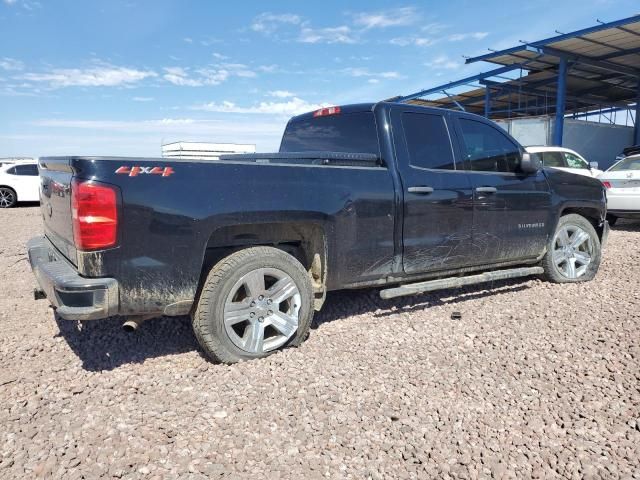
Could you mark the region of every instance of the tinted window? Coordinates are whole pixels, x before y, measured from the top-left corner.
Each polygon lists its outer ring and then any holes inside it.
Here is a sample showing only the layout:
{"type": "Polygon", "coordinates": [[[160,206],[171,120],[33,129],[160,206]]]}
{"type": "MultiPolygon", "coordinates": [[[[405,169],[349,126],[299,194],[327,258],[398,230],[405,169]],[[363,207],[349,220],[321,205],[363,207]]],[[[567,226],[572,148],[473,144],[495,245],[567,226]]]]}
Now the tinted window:
{"type": "Polygon", "coordinates": [[[565,167],[564,158],[562,152],[543,152],[542,154],[544,166],[551,167],[565,167]]]}
{"type": "Polygon", "coordinates": [[[569,168],[584,169],[589,169],[589,167],[584,160],[571,153],[564,153],[564,158],[565,156],[566,163],[569,168]]]}
{"type": "Polygon", "coordinates": [[[471,170],[478,171],[513,172],[517,170],[520,160],[520,148],[496,128],[482,122],[461,118],[460,123],[466,157],[470,162],[471,170]]]}
{"type": "Polygon", "coordinates": [[[629,157],[621,161],[610,168],[609,171],[632,170],[640,170],[640,156],[632,156],[634,157],[629,157]]]}
{"type": "Polygon", "coordinates": [[[355,153],[368,153],[379,155],[378,141],[374,117],[372,112],[360,112],[348,114],[339,114],[305,119],[290,122],[287,126],[281,143],[280,152],[301,152],[324,151],[355,153]]]}
{"type": "Polygon", "coordinates": [[[411,166],[432,169],[445,169],[454,170],[455,166],[450,139],[443,117],[438,115],[414,113],[405,112],[402,116],[402,122],[411,166]]]}
{"type": "Polygon", "coordinates": [[[38,176],[38,172],[37,165],[33,164],[27,164],[23,165],[18,165],[12,168],[15,170],[15,174],[19,175],[30,176],[38,176]]]}

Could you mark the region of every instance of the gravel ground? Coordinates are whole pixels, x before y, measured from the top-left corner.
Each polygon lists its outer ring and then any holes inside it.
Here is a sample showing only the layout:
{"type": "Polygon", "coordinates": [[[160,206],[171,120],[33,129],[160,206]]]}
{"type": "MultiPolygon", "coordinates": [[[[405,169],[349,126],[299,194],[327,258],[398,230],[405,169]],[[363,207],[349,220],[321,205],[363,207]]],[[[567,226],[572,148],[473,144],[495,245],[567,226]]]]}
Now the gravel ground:
{"type": "Polygon", "coordinates": [[[382,302],[374,290],[331,294],[305,345],[260,360],[231,366],[210,364],[201,356],[187,318],[151,320],[135,334],[124,334],[117,319],[80,324],[55,319],[46,302],[32,300],[33,279],[25,255],[25,240],[41,232],[40,214],[35,206],[0,211],[0,271],[5,285],[0,293],[0,349],[3,366],[0,375],[0,478],[9,478],[321,478],[620,478],[640,478],[640,223],[622,223],[612,232],[599,275],[592,283],[560,286],[536,280],[495,283],[491,292],[478,287],[382,302]],[[462,320],[451,320],[452,311],[461,311],[462,320]]]}

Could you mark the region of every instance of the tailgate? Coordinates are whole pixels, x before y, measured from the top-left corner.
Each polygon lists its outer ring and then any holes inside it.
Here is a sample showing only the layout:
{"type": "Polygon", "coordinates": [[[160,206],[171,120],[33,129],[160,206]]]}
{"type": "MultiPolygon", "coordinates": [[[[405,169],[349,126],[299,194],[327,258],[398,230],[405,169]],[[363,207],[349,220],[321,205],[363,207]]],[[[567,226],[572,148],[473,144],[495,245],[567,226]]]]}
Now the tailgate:
{"type": "Polygon", "coordinates": [[[73,175],[70,159],[63,157],[45,157],[40,159],[39,170],[41,181],[40,189],[41,199],[41,208],[46,235],[53,244],[73,265],[77,267],[76,252],[73,236],[71,206],[71,182],[73,175]]]}

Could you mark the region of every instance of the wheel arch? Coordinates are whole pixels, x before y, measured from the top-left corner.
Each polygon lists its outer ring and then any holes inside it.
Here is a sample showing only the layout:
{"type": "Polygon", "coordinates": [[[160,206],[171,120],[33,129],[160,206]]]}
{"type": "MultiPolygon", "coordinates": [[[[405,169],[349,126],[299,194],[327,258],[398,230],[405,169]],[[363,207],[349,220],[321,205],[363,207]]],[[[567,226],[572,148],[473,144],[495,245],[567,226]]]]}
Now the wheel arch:
{"type": "MultiPolygon", "coordinates": [[[[561,210],[557,220],[559,221],[561,217],[571,214],[576,214],[581,216],[588,220],[592,224],[598,235],[600,241],[602,241],[604,230],[603,215],[602,210],[594,206],[584,205],[565,205],[561,210]]],[[[557,227],[557,221],[556,223],[556,229],[557,227]]]]}
{"type": "Polygon", "coordinates": [[[269,223],[253,223],[228,225],[220,227],[211,233],[206,243],[199,284],[199,290],[212,267],[225,257],[237,251],[256,246],[270,246],[281,250],[291,255],[298,260],[309,274],[313,288],[315,311],[320,309],[326,296],[327,274],[327,239],[323,225],[313,222],[271,222],[269,223]]]}

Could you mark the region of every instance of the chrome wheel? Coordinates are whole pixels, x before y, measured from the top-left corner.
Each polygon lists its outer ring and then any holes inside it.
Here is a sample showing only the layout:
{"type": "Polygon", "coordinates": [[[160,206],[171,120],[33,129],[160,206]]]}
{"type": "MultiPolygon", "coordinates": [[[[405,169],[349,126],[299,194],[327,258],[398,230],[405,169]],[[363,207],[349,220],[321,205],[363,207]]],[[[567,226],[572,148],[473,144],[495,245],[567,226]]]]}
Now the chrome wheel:
{"type": "Polygon", "coordinates": [[[584,275],[592,261],[594,250],[593,241],[590,235],[586,231],[579,227],[574,225],[565,225],[556,233],[553,243],[553,261],[559,272],[568,279],[575,279],[584,275]]]}
{"type": "Polygon", "coordinates": [[[301,295],[293,279],[283,271],[275,268],[260,268],[246,274],[236,282],[226,299],[224,307],[224,321],[225,331],[235,346],[248,353],[259,354],[280,348],[294,335],[298,328],[299,314],[301,303],[301,295]]]}
{"type": "Polygon", "coordinates": [[[15,203],[16,199],[15,194],[11,189],[5,188],[0,188],[0,208],[7,208],[12,207],[15,203]]]}

